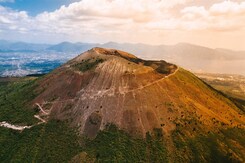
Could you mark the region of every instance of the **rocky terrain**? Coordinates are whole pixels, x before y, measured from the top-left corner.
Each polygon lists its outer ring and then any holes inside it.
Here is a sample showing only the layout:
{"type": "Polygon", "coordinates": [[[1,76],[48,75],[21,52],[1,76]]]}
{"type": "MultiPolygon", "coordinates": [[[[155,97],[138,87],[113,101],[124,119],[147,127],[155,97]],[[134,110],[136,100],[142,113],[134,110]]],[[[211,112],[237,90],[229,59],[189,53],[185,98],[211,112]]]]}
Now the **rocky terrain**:
{"type": "Polygon", "coordinates": [[[243,110],[229,99],[191,73],[178,66],[162,61],[143,60],[129,53],[113,49],[94,48],[71,60],[48,74],[33,81],[30,89],[34,94],[25,104],[31,110],[37,110],[38,116],[48,124],[54,121],[65,122],[71,128],[75,130],[78,135],[87,138],[79,141],[82,147],[71,160],[77,162],[84,160],[88,162],[101,161],[132,161],[147,162],[155,160],[154,162],[226,162],[244,162],[245,149],[243,136],[245,119],[243,110]],[[108,151],[110,155],[103,152],[108,151]]]}

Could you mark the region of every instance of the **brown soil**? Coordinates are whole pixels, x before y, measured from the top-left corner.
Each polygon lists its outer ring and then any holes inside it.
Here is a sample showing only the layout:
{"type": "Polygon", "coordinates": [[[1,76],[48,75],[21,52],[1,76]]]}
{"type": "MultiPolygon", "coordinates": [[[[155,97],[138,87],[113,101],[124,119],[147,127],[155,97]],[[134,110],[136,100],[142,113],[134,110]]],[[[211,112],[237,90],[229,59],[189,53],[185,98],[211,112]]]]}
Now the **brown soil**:
{"type": "Polygon", "coordinates": [[[244,127],[244,114],[230,101],[208,86],[195,76],[189,72],[172,64],[162,61],[145,61],[125,52],[111,49],[94,48],[75,58],[46,76],[39,80],[39,86],[37,90],[40,94],[33,102],[33,104],[38,103],[45,109],[51,112],[49,118],[64,120],[68,120],[73,127],[78,127],[81,134],[84,133],[90,137],[94,137],[98,131],[104,129],[108,123],[114,123],[120,128],[135,136],[145,137],[146,132],[151,131],[156,128],[161,128],[165,137],[171,141],[170,135],[177,125],[185,125],[187,129],[186,134],[191,137],[198,131],[207,132],[211,130],[216,132],[220,124],[230,127],[233,126],[244,127]],[[80,71],[74,65],[93,62],[99,59],[104,60],[89,69],[89,63],[85,72],[80,71]],[[49,107],[45,108],[46,103],[50,103],[49,107]]]}

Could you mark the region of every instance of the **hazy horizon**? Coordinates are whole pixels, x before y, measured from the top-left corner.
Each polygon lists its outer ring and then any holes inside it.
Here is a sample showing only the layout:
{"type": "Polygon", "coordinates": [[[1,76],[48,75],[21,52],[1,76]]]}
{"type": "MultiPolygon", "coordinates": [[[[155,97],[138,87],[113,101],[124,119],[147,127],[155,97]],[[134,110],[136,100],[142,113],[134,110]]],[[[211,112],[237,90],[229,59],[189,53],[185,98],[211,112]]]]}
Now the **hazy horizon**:
{"type": "Polygon", "coordinates": [[[188,44],[192,45],[206,48],[211,49],[219,49],[230,50],[238,52],[245,52],[245,48],[244,50],[238,50],[232,49],[225,47],[211,47],[199,44],[192,43],[188,42],[179,42],[171,44],[152,44],[148,43],[134,42],[118,42],[114,41],[98,42],[94,42],[76,41],[63,40],[56,42],[52,43],[40,42],[31,42],[19,40],[12,40],[0,39],[0,41],[6,41],[12,43],[16,43],[20,42],[30,44],[40,44],[53,45],[57,45],[63,43],[70,43],[74,44],[78,43],[91,44],[96,44],[101,45],[109,43],[126,44],[136,44],[134,45],[140,44],[150,46],[163,46],[161,45],[168,46],[172,46],[180,44],[188,44]]]}
{"type": "Polygon", "coordinates": [[[121,50],[132,54],[140,58],[150,60],[163,60],[180,66],[193,72],[221,73],[224,74],[236,74],[245,75],[244,68],[245,70],[245,51],[235,51],[223,49],[212,49],[201,46],[185,43],[169,46],[165,45],[153,46],[145,44],[132,44],[128,43],[122,44],[114,42],[110,42],[105,44],[91,43],[90,44],[84,43],[72,43],[66,42],[53,45],[45,44],[33,44],[17,42],[6,42],[2,40],[0,46],[0,76],[22,76],[37,73],[47,73],[69,60],[86,51],[95,47],[109,48],[121,50]]]}

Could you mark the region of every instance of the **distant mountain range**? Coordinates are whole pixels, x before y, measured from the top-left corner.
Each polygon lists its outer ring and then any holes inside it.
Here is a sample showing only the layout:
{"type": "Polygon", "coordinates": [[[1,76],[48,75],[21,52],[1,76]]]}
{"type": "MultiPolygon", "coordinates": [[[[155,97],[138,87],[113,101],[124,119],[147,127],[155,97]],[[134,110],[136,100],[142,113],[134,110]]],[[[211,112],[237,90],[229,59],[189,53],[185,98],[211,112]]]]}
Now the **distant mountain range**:
{"type": "Polygon", "coordinates": [[[52,45],[46,44],[37,44],[22,42],[12,42],[4,40],[0,40],[0,52],[26,52],[41,51],[45,50],[49,47],[52,45]]]}
{"type": "Polygon", "coordinates": [[[151,45],[143,44],[123,43],[109,42],[104,44],[94,43],[79,43],[63,42],[55,45],[43,44],[36,44],[21,42],[11,42],[4,40],[0,40],[0,52],[34,52],[47,51],[69,53],[75,53],[79,54],[90,49],[94,47],[113,48],[129,52],[138,56],[145,59],[161,60],[161,59],[169,61],[194,71],[203,72],[228,73],[245,74],[242,70],[245,70],[245,51],[236,51],[225,49],[214,49],[196,45],[185,43],[181,43],[174,45],[151,45]]]}
{"type": "Polygon", "coordinates": [[[126,50],[130,52],[140,56],[152,58],[167,57],[190,57],[194,59],[200,59],[200,57],[203,59],[245,59],[245,51],[236,51],[225,49],[214,49],[196,45],[187,43],[181,43],[174,45],[152,45],[137,43],[139,44],[127,43],[123,43],[109,42],[104,44],[94,43],[83,43],[79,42],[75,43],[67,42],[62,42],[58,44],[53,45],[49,44],[38,44],[22,42],[12,42],[4,40],[0,40],[0,52],[13,52],[11,51],[20,52],[46,51],[69,52],[76,52],[81,53],[90,49],[94,47],[115,48],[122,50],[126,50]]]}
{"type": "Polygon", "coordinates": [[[46,49],[49,50],[60,52],[78,52],[78,53],[86,51],[89,49],[90,49],[96,46],[98,46],[101,44],[85,43],[73,43],[67,42],[63,42],[61,43],[60,43],[56,45],[50,46],[50,47],[46,49]]]}

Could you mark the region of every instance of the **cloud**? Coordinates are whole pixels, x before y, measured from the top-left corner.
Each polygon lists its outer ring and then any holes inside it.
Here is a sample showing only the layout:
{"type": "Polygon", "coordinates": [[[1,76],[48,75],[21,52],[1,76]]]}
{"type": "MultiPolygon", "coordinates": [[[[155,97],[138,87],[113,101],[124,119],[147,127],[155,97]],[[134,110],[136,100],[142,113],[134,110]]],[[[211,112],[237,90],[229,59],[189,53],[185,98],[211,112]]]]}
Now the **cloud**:
{"type": "Polygon", "coordinates": [[[174,33],[178,40],[177,34],[187,33],[191,31],[211,31],[223,32],[232,31],[236,32],[240,31],[244,32],[245,22],[245,2],[226,1],[213,3],[208,6],[198,5],[192,6],[196,2],[192,0],[117,0],[84,0],[72,3],[68,6],[62,6],[58,9],[52,12],[44,12],[34,17],[29,16],[27,12],[14,10],[0,6],[0,23],[1,37],[5,32],[5,36],[9,33],[13,33],[13,35],[24,34],[29,34],[24,36],[41,39],[46,37],[46,40],[65,39],[80,41],[82,40],[96,42],[115,41],[122,40],[126,42],[130,41],[137,42],[152,42],[156,43],[163,40],[163,36],[169,36],[169,33],[174,33]]]}
{"type": "Polygon", "coordinates": [[[3,32],[4,30],[8,32],[13,30],[21,32],[23,32],[23,29],[29,26],[29,24],[31,20],[28,15],[27,12],[23,11],[15,11],[11,9],[0,6],[0,23],[1,27],[0,28],[3,32]]]}
{"type": "Polygon", "coordinates": [[[245,2],[241,2],[240,4],[235,2],[229,1],[224,1],[224,2],[217,4],[212,5],[210,9],[211,10],[209,10],[212,15],[239,15],[244,16],[245,12],[245,2]]]}
{"type": "Polygon", "coordinates": [[[139,1],[131,0],[85,0],[73,3],[67,7],[63,6],[59,9],[53,12],[45,12],[38,15],[35,19],[41,24],[48,24],[52,22],[48,27],[50,30],[54,24],[58,24],[59,29],[54,28],[56,32],[71,32],[75,29],[82,32],[81,29],[85,32],[92,31],[97,32],[105,31],[103,32],[117,31],[121,32],[122,29],[136,29],[139,27],[138,31],[146,30],[167,30],[171,29],[189,30],[218,29],[222,30],[243,28],[244,24],[245,2],[239,3],[238,2],[226,1],[214,4],[209,8],[207,9],[203,6],[190,6],[184,7],[176,16],[172,12],[173,8],[178,5],[183,5],[189,1],[185,0],[137,0],[139,1]]]}
{"type": "Polygon", "coordinates": [[[224,31],[227,30],[235,30],[244,29],[245,23],[245,2],[238,3],[236,2],[228,1],[224,1],[224,2],[213,4],[210,8],[206,9],[205,7],[201,6],[195,6],[187,7],[181,10],[183,21],[184,19],[183,24],[187,24],[186,28],[197,29],[207,29],[224,31]]]}
{"type": "MultiPolygon", "coordinates": [[[[63,6],[59,9],[53,12],[46,12],[39,14],[36,18],[37,22],[48,23],[52,22],[48,28],[51,32],[52,26],[55,32],[59,32],[72,33],[75,31],[79,31],[79,33],[88,33],[90,32],[94,34],[112,33],[114,34],[116,33],[121,34],[125,32],[130,31],[146,32],[151,28],[158,28],[159,26],[163,26],[168,29],[169,28],[174,28],[176,24],[167,11],[170,10],[176,6],[185,4],[188,0],[137,0],[139,1],[131,0],[84,0],[82,1],[73,3],[67,7],[63,6]],[[54,24],[59,25],[59,29],[55,29],[54,24]]],[[[46,28],[47,26],[43,27],[46,28]]]]}
{"type": "MultiPolygon", "coordinates": [[[[28,32],[28,31],[32,29],[31,26],[32,23],[30,23],[35,21],[33,20],[28,16],[27,12],[23,11],[15,11],[11,9],[0,6],[0,29],[2,32],[0,33],[5,33],[9,35],[10,35],[11,32],[13,34],[18,33],[23,34],[28,32]]],[[[34,26],[33,27],[34,29],[34,26]]]]}
{"type": "Polygon", "coordinates": [[[170,1],[166,0],[137,0],[139,1],[131,0],[85,0],[73,3],[67,7],[63,6],[59,9],[53,12],[49,13],[46,12],[37,16],[42,19],[49,19],[59,19],[74,18],[74,17],[78,18],[81,16],[85,16],[105,18],[105,17],[123,19],[130,19],[137,22],[151,21],[157,14],[161,13],[162,10],[174,7],[174,6],[179,4],[183,4],[187,0],[174,0],[170,1]]]}

